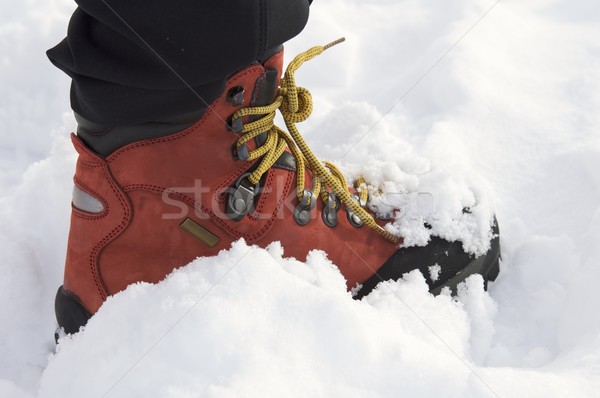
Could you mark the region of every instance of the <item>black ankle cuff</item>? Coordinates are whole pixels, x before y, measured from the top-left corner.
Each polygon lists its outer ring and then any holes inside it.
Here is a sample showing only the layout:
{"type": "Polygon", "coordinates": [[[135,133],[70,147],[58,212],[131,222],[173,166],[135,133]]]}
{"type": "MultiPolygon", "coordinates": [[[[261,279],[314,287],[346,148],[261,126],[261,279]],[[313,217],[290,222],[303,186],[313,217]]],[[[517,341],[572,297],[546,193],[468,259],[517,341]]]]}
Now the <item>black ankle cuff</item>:
{"type": "Polygon", "coordinates": [[[205,110],[201,110],[187,114],[155,121],[135,125],[107,127],[90,121],[75,112],[75,117],[78,124],[77,133],[78,137],[92,150],[103,157],[107,157],[120,148],[131,143],[153,138],[158,138],[179,132],[189,127],[202,118],[205,110]]]}

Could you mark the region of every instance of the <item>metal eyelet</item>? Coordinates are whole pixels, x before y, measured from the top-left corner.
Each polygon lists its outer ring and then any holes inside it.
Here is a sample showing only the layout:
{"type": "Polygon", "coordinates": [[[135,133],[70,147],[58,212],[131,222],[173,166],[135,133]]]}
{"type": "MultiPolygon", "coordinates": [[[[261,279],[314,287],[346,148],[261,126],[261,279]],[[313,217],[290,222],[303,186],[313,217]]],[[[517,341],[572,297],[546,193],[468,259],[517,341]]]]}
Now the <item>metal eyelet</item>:
{"type": "Polygon", "coordinates": [[[305,189],[303,195],[302,200],[299,202],[294,211],[294,218],[297,224],[303,226],[307,225],[311,219],[311,212],[315,207],[317,202],[317,198],[313,191],[305,189]]]}
{"type": "Polygon", "coordinates": [[[232,158],[235,160],[240,160],[244,161],[248,159],[249,159],[250,156],[246,144],[242,144],[238,149],[237,142],[236,142],[232,144],[231,149],[232,158]]]}
{"type": "Polygon", "coordinates": [[[237,155],[238,159],[244,161],[250,158],[249,152],[247,148],[247,146],[244,142],[244,144],[237,148],[237,155]]]}
{"type": "Polygon", "coordinates": [[[228,91],[226,99],[233,105],[231,106],[239,106],[243,104],[244,102],[244,93],[245,91],[243,87],[239,86],[235,86],[228,91]]]}
{"type": "Polygon", "coordinates": [[[237,119],[232,119],[232,117],[229,117],[227,123],[226,123],[228,130],[232,131],[233,133],[238,134],[243,131],[244,127],[243,122],[241,117],[235,118],[237,119]]]}
{"type": "Polygon", "coordinates": [[[328,193],[328,199],[323,208],[322,217],[323,222],[328,226],[333,228],[333,227],[337,226],[339,220],[338,217],[338,212],[341,207],[341,203],[339,199],[334,193],[328,193]]]}
{"type": "MultiPolygon", "coordinates": [[[[363,227],[364,223],[357,214],[353,212],[350,208],[346,206],[347,216],[347,218],[349,222],[353,227],[358,228],[363,227]]],[[[357,203],[361,204],[361,202],[360,198],[356,195],[351,195],[352,199],[356,201],[357,203]]]]}
{"type": "Polygon", "coordinates": [[[254,185],[253,186],[247,178],[251,173],[245,173],[237,179],[233,186],[228,189],[228,195],[225,212],[230,219],[234,221],[239,221],[252,210],[255,196],[256,196],[259,190],[259,184],[254,185]]]}

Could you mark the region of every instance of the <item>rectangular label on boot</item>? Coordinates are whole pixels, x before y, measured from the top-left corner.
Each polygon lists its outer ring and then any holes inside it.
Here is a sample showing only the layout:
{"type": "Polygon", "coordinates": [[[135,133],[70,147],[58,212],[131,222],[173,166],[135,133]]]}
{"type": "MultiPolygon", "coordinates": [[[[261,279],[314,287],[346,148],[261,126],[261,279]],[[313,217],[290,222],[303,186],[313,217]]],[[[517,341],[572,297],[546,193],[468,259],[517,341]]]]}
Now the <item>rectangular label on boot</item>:
{"type": "Polygon", "coordinates": [[[183,229],[197,238],[210,247],[214,247],[221,239],[191,219],[186,217],[186,220],[179,226],[183,229]]]}

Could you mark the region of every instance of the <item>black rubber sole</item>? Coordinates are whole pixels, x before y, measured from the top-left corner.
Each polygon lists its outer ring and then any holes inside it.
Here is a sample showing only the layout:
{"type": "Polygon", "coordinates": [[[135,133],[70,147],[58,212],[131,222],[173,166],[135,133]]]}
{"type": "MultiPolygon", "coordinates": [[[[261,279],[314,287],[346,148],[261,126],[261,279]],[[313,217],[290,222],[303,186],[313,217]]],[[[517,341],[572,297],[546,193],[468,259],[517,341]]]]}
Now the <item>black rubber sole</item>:
{"type": "Polygon", "coordinates": [[[464,251],[460,242],[451,242],[434,236],[426,246],[405,248],[400,249],[370,278],[365,283],[353,298],[360,299],[367,295],[382,281],[400,279],[404,274],[417,269],[424,275],[429,287],[430,292],[437,295],[444,287],[448,287],[455,294],[458,285],[471,275],[476,274],[482,275],[486,289],[489,281],[494,281],[499,273],[499,264],[501,256],[499,237],[499,228],[496,219],[492,229],[494,237],[491,242],[490,249],[486,254],[478,257],[468,254],[464,251]],[[430,266],[440,265],[439,277],[434,281],[430,278],[430,266]]]}
{"type": "MultiPolygon", "coordinates": [[[[63,329],[66,334],[72,334],[78,332],[81,327],[85,326],[91,315],[83,306],[75,295],[67,291],[60,285],[55,298],[55,312],[59,327],[63,329]]],[[[58,332],[54,337],[58,341],[58,332]]]]}

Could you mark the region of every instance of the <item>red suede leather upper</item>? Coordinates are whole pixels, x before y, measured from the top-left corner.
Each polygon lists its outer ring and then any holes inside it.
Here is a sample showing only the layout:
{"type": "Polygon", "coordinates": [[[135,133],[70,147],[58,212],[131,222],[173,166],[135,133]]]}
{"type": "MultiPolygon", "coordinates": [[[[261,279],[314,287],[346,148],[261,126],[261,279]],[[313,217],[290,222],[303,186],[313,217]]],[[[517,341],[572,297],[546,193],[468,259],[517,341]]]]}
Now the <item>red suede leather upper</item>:
{"type": "MultiPolygon", "coordinates": [[[[354,228],[347,221],[344,208],[339,213],[340,222],[333,228],[326,226],[321,219],[322,203],[320,199],[312,214],[313,218],[307,226],[300,226],[293,220],[293,210],[297,203],[295,192],[295,172],[272,167],[264,177],[263,190],[252,212],[239,221],[230,220],[225,214],[226,191],[253,163],[234,160],[231,149],[238,137],[227,128],[226,122],[235,111],[248,105],[250,94],[267,67],[281,70],[283,51],[262,65],[252,65],[230,77],[226,90],[211,106],[202,119],[188,129],[170,136],[133,143],[118,150],[105,160],[93,154],[74,136],[73,141],[80,155],[75,176],[76,185],[105,203],[106,211],[99,215],[85,214],[77,209],[73,210],[64,285],[66,289],[76,294],[90,313],[95,313],[107,296],[115,293],[138,281],[159,282],[175,268],[185,265],[196,257],[214,255],[240,237],[264,247],[273,241],[281,241],[286,255],[303,260],[311,249],[326,250],[328,257],[340,268],[350,288],[369,278],[396,251],[396,246],[367,227],[354,228]],[[220,238],[219,244],[211,248],[178,226],[187,216],[220,238]],[[242,85],[246,94],[246,103],[234,107],[227,99],[228,89],[242,85]]],[[[306,171],[307,187],[311,181],[311,173],[306,171]]]]}

